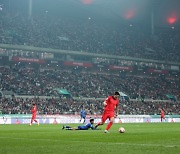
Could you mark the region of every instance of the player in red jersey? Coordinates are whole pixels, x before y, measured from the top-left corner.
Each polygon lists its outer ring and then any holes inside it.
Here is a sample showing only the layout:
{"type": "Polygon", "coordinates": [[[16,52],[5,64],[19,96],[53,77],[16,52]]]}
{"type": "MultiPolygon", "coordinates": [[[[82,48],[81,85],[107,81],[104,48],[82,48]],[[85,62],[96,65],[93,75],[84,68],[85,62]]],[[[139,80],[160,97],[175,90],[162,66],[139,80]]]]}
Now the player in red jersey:
{"type": "Polygon", "coordinates": [[[31,110],[32,116],[31,121],[29,125],[31,126],[34,120],[39,126],[39,122],[36,120],[36,116],[37,108],[35,103],[34,102],[31,110]]]}
{"type": "Polygon", "coordinates": [[[165,122],[165,114],[164,109],[161,109],[161,123],[163,120],[163,118],[165,122]]]}
{"type": "Polygon", "coordinates": [[[104,107],[104,111],[103,113],[101,122],[97,123],[95,127],[96,129],[99,125],[103,125],[108,118],[110,121],[107,126],[105,130],[105,133],[108,133],[108,131],[111,127],[113,123],[114,119],[119,113],[118,105],[119,103],[119,96],[120,96],[119,92],[115,92],[113,96],[108,96],[108,97],[103,103],[104,107]],[[116,110],[116,114],[115,112],[116,110]]]}

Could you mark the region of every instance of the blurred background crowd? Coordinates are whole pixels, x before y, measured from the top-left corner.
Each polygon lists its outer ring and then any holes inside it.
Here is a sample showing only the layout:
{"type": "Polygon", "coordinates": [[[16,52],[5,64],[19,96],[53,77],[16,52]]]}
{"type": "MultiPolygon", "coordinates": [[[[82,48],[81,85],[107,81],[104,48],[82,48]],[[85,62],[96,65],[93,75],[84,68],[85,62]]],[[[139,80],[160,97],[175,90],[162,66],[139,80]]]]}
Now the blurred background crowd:
{"type": "Polygon", "coordinates": [[[121,97],[120,110],[122,114],[159,114],[159,109],[164,108],[167,114],[180,114],[180,79],[179,75],[180,57],[180,31],[178,19],[179,10],[178,7],[179,2],[175,0],[170,4],[168,0],[162,1],[137,0],[131,4],[129,0],[125,2],[116,1],[112,2],[106,0],[94,1],[79,0],[61,1],[54,0],[54,4],[46,0],[41,0],[37,1],[31,0],[26,1],[14,0],[13,2],[9,0],[0,2],[0,111],[4,114],[29,114],[31,105],[34,100],[37,104],[39,114],[75,114],[79,113],[80,109],[85,108],[89,114],[101,114],[102,110],[102,102],[108,95],[112,95],[114,91],[119,91],[125,93],[127,97],[121,97]],[[68,91],[69,95],[63,95],[58,92],[57,87],[68,91]],[[70,62],[72,66],[65,66],[66,62],[70,62]],[[120,68],[112,71],[111,68],[120,68]],[[163,10],[167,10],[166,14],[163,10]]]}

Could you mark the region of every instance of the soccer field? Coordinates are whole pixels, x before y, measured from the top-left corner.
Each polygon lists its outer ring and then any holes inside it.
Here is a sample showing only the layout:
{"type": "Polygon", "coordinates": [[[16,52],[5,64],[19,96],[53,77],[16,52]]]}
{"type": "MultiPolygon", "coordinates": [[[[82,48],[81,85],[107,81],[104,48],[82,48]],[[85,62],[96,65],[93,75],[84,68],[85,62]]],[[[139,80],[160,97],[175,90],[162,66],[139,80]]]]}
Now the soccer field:
{"type": "MultiPolygon", "coordinates": [[[[130,154],[128,153],[137,154],[170,154],[168,153],[176,154],[180,154],[180,123],[146,123],[142,124],[114,124],[107,135],[103,132],[106,125],[102,126],[101,130],[91,131],[93,130],[81,131],[69,131],[61,129],[62,125],[61,124],[55,125],[35,125],[30,126],[26,125],[0,125],[0,154],[5,154],[14,153],[18,154],[35,153],[41,154],[46,153],[71,154],[110,154],[130,154]],[[118,133],[118,128],[122,125],[127,131],[123,134],[118,133]]],[[[70,125],[73,126],[78,126],[76,125],[70,125]]]]}

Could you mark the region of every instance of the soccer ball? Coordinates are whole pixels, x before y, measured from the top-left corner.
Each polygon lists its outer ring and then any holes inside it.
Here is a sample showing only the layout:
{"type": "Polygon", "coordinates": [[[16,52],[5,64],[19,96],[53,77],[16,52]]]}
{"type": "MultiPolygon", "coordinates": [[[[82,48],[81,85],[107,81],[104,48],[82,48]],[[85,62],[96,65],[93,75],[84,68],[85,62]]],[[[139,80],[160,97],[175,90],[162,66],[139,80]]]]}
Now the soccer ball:
{"type": "Polygon", "coordinates": [[[124,133],[125,131],[126,130],[122,127],[119,128],[119,133],[124,133]]]}

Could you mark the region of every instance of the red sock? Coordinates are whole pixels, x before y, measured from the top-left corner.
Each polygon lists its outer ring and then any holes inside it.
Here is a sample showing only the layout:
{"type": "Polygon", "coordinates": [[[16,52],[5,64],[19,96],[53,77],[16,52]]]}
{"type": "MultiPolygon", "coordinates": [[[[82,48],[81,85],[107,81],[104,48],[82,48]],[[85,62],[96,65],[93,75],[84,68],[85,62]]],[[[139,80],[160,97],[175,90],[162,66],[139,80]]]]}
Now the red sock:
{"type": "Polygon", "coordinates": [[[107,124],[106,130],[109,130],[111,127],[113,123],[114,122],[109,122],[108,126],[107,124]]]}
{"type": "Polygon", "coordinates": [[[34,120],[37,124],[38,121],[35,119],[34,120]]]}
{"type": "Polygon", "coordinates": [[[103,123],[102,122],[98,122],[95,126],[95,128],[96,128],[101,125],[103,125],[103,123]]]}

